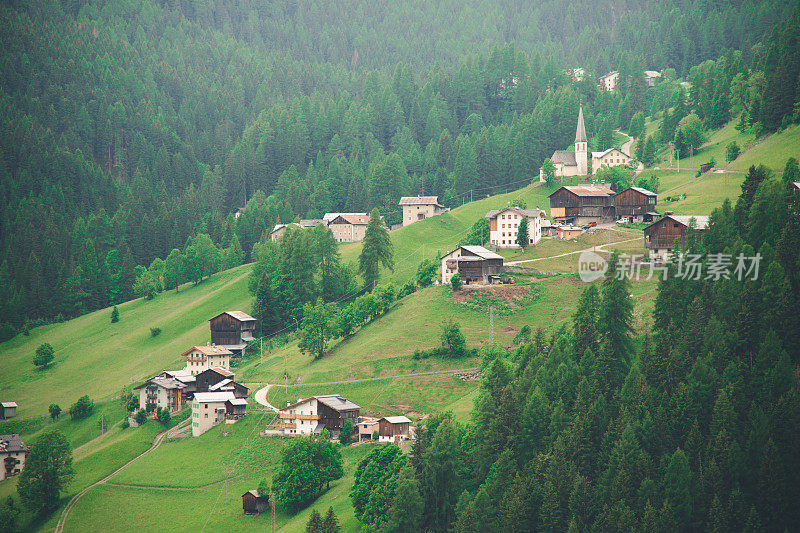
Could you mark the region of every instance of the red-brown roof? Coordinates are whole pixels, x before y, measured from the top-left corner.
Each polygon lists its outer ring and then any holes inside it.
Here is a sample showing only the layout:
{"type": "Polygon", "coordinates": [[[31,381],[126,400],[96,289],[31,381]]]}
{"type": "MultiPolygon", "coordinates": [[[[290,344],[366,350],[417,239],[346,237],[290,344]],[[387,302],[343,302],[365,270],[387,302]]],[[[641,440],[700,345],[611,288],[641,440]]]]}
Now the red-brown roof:
{"type": "Polygon", "coordinates": [[[366,225],[369,223],[370,217],[369,215],[354,215],[344,214],[340,215],[330,222],[330,225],[335,224],[348,223],[354,225],[366,225]]]}
{"type": "Polygon", "coordinates": [[[198,346],[194,346],[182,354],[182,356],[187,356],[191,352],[196,350],[207,356],[226,355],[233,355],[233,353],[227,349],[221,346],[217,345],[202,345],[198,346]]]}
{"type": "Polygon", "coordinates": [[[434,205],[441,206],[438,202],[438,196],[418,196],[414,197],[402,197],[399,202],[399,205],[434,205]]]}
{"type": "Polygon", "coordinates": [[[616,193],[607,185],[580,184],[582,185],[568,186],[563,186],[549,196],[552,196],[562,189],[564,189],[578,196],[587,197],[612,196],[616,193]]]}

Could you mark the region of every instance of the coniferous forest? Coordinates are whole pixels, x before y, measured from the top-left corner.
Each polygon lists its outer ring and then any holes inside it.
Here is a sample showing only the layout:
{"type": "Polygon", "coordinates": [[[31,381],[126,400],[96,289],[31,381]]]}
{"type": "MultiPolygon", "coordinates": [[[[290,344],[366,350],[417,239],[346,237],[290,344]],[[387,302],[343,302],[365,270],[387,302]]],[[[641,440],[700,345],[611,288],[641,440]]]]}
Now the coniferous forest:
{"type": "Polygon", "coordinates": [[[550,152],[570,145],[578,103],[583,103],[592,150],[610,147],[613,128],[630,129],[637,114],[674,108],[656,142],[671,142],[681,118],[696,113],[707,128],[746,108],[748,121],[766,132],[796,119],[797,84],[798,64],[796,49],[797,11],[781,1],[637,3],[551,1],[541,3],[475,2],[290,2],[5,2],[0,7],[0,191],[0,299],[2,339],[44,320],[61,320],[140,295],[148,297],[171,286],[250,259],[253,245],[276,223],[333,211],[368,211],[377,206],[390,223],[400,219],[396,201],[403,194],[436,194],[448,205],[460,205],[469,188],[486,192],[530,181],[550,152]],[[576,83],[563,69],[580,66],[598,75],[612,69],[631,75],[649,68],[666,69],[664,83],[647,92],[637,74],[613,94],[599,91],[592,79],[576,83]],[[678,93],[677,79],[698,79],[688,105],[678,93]],[[247,206],[242,217],[233,218],[234,210],[247,206]]]}

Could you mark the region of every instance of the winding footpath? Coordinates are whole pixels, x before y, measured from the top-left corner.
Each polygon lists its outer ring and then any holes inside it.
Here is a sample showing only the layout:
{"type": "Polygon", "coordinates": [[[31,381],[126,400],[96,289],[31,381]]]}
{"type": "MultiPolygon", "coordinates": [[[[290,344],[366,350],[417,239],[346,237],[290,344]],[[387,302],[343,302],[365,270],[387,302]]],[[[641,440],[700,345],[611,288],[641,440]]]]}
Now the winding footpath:
{"type": "Polygon", "coordinates": [[[187,419],[174,427],[160,433],[154,438],[153,442],[149,448],[103,478],[85,488],[74,496],[70,500],[62,512],[54,531],[57,533],[63,533],[65,523],[70,511],[75,505],[89,490],[98,485],[104,484],[117,474],[142,457],[150,453],[154,450],[159,447],[165,437],[170,437],[182,430],[191,423],[191,419],[187,419]]]}
{"type": "Polygon", "coordinates": [[[569,255],[580,254],[584,252],[596,252],[600,251],[607,252],[606,247],[641,240],[641,236],[635,238],[613,242],[595,246],[580,250],[577,250],[551,256],[507,262],[504,264],[512,266],[530,262],[538,261],[569,256],[569,255]]]}

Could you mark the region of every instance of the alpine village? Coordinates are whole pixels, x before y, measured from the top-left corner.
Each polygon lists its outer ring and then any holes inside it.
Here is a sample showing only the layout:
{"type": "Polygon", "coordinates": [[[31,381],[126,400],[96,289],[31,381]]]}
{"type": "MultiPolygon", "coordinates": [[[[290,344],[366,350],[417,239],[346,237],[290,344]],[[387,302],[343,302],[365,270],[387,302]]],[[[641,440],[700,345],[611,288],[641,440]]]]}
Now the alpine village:
{"type": "Polygon", "coordinates": [[[788,533],[800,530],[800,6],[796,0],[595,0],[522,2],[508,0],[306,1],[276,0],[10,0],[0,4],[0,532],[190,532],[423,533],[566,532],[788,533]]]}

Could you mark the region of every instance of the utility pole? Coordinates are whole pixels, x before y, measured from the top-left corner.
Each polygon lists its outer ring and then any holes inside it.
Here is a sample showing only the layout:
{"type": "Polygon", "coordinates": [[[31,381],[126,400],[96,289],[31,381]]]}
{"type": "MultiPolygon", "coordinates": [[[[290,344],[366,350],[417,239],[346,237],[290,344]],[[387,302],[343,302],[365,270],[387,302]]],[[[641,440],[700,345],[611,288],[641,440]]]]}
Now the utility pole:
{"type": "Polygon", "coordinates": [[[272,521],[272,532],[275,533],[276,531],[276,524],[275,505],[275,501],[274,494],[271,490],[270,492],[270,496],[272,521]]]}
{"type": "Polygon", "coordinates": [[[490,312],[490,344],[494,344],[494,327],[493,310],[493,306],[490,306],[489,310],[490,312]]]}

